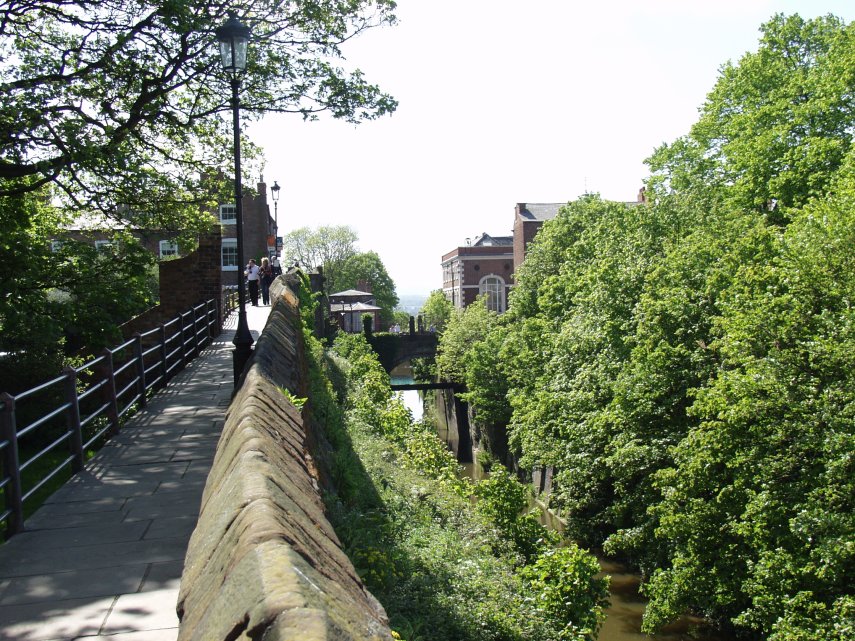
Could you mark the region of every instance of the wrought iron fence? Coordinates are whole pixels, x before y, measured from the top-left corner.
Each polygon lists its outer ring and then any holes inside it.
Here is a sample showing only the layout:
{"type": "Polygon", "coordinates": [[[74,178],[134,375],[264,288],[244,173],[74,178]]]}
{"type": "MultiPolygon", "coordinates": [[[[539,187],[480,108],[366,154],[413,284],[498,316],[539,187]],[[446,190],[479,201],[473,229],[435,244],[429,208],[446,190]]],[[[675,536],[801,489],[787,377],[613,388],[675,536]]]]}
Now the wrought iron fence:
{"type": "Polygon", "coordinates": [[[25,502],[31,499],[57,475],[79,472],[84,467],[86,451],[104,439],[118,432],[123,419],[133,408],[145,406],[149,393],[156,388],[161,388],[208,344],[219,330],[217,301],[211,299],[144,333],[139,333],[117,347],[105,348],[99,356],[79,367],[66,367],[60,376],[16,395],[0,393],[0,461],[3,467],[0,483],[6,501],[0,512],[0,522],[5,522],[7,538],[23,530],[25,502]],[[18,426],[17,416],[25,416],[26,425],[18,426]]]}

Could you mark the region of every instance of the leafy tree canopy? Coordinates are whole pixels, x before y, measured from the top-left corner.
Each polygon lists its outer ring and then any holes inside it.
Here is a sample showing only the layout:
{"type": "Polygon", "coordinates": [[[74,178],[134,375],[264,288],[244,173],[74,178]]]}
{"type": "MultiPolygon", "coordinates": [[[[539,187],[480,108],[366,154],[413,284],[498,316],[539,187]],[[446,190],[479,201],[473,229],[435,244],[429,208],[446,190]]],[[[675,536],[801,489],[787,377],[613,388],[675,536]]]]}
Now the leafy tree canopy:
{"type": "Polygon", "coordinates": [[[7,355],[0,366],[0,389],[7,391],[25,389],[57,373],[63,362],[63,348],[73,352],[85,346],[92,352],[118,338],[116,326],[152,305],[157,284],[151,270],[155,258],[129,234],[115,233],[111,247],[98,250],[92,244],[65,240],[55,253],[51,251],[50,240],[62,236],[63,219],[42,193],[33,192],[2,198],[4,230],[0,248],[0,351],[7,355]]]}
{"type": "MultiPolygon", "coordinates": [[[[336,266],[342,264],[344,260],[357,253],[356,244],[359,238],[354,230],[347,226],[320,226],[314,230],[307,227],[301,227],[286,234],[283,238],[283,258],[286,264],[296,261],[303,267],[312,269],[322,266],[327,279],[328,287],[332,287],[336,277],[336,266]]],[[[332,289],[328,291],[340,291],[337,289],[332,289]]]]}
{"type": "Polygon", "coordinates": [[[359,281],[364,281],[369,285],[377,306],[381,307],[380,321],[384,326],[393,320],[393,311],[399,302],[394,282],[388,274],[382,261],[376,252],[354,253],[333,265],[334,280],[329,281],[329,289],[331,293],[348,289],[358,289],[359,281]]]}
{"type": "Polygon", "coordinates": [[[397,102],[366,81],[360,70],[348,72],[334,63],[343,59],[341,44],[370,28],[395,22],[393,0],[333,0],[324,3],[245,0],[237,3],[220,0],[97,0],[10,0],[0,10],[0,150],[0,197],[18,194],[53,185],[67,206],[100,210],[113,217],[179,212],[182,206],[198,207],[198,175],[231,174],[230,89],[221,68],[214,32],[233,10],[252,30],[248,66],[241,83],[242,113],[251,118],[267,112],[290,112],[311,119],[323,112],[355,123],[394,111],[397,102]]]}
{"type": "Polygon", "coordinates": [[[701,109],[701,117],[687,135],[656,150],[648,162],[653,172],[652,185],[682,192],[720,190],[739,208],[770,211],[772,220],[780,220],[786,208],[804,205],[809,199],[823,194],[851,145],[855,107],[855,28],[832,16],[806,20],[798,16],[778,15],[762,26],[759,51],[745,54],[738,64],[728,63],[722,67],[719,79],[701,109]]]}
{"type": "Polygon", "coordinates": [[[569,204],[540,230],[519,270],[509,311],[496,322],[480,319],[478,306],[449,325],[438,360],[447,376],[466,382],[473,405],[506,399],[510,405],[509,437],[523,468],[555,466],[552,500],[562,508],[572,537],[632,559],[647,575],[645,629],[650,633],[689,610],[738,627],[738,634],[777,641],[818,641],[851,638],[855,616],[853,576],[855,407],[853,314],[855,154],[852,147],[852,102],[855,91],[853,29],[832,17],[814,20],[777,16],[764,26],[759,50],[725,68],[690,134],[658,150],[651,159],[655,197],[650,204],[628,207],[589,195],[569,204]]]}
{"type": "Polygon", "coordinates": [[[434,290],[429,295],[422,307],[419,313],[424,315],[426,324],[429,328],[432,324],[437,332],[442,332],[447,325],[453,313],[453,307],[441,290],[434,290]]]}

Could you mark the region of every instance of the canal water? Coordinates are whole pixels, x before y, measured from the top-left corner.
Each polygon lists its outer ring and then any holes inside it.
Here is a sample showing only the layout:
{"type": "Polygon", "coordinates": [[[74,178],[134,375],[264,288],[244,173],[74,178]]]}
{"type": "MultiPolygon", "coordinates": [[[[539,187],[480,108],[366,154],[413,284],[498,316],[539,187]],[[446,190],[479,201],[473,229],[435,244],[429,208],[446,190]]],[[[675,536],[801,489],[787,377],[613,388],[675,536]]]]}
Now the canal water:
{"type": "MultiPolygon", "coordinates": [[[[415,421],[421,420],[424,412],[422,399],[418,390],[406,390],[401,392],[405,406],[411,411],[415,421]]],[[[391,384],[410,384],[414,383],[412,368],[407,364],[399,366],[392,370],[391,377],[391,384]]]]}
{"type": "MultiPolygon", "coordinates": [[[[598,641],[734,641],[734,637],[717,633],[702,619],[686,615],[653,636],[641,633],[641,624],[646,601],[639,593],[641,577],[617,562],[598,556],[602,571],[611,577],[610,588],[610,603],[606,611],[606,618],[598,636],[598,641]]],[[[404,403],[412,411],[414,420],[420,420],[423,415],[423,401],[418,391],[408,390],[402,392],[404,403]]],[[[407,384],[413,382],[411,367],[407,365],[395,368],[391,376],[393,384],[407,384]]],[[[564,529],[561,521],[548,512],[532,506],[539,512],[541,522],[547,527],[560,532],[564,529]]],[[[463,465],[463,474],[473,479],[480,479],[485,476],[475,463],[463,465]]]]}
{"type": "MultiPolygon", "coordinates": [[[[610,576],[610,602],[605,612],[606,618],[598,636],[598,641],[734,641],[734,637],[716,631],[705,621],[698,617],[685,615],[655,635],[647,635],[641,632],[641,626],[646,600],[639,592],[641,577],[621,564],[597,554],[603,573],[610,576]]],[[[563,523],[540,505],[532,501],[532,511],[536,511],[542,524],[552,530],[563,532],[563,523]]]]}

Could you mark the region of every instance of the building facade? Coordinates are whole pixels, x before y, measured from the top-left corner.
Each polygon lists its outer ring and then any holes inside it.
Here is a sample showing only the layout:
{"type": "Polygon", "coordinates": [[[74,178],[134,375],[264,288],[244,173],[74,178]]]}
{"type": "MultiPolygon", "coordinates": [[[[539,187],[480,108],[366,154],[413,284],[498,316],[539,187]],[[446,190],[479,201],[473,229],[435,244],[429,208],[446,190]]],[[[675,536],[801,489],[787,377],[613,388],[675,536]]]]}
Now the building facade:
{"type": "Polygon", "coordinates": [[[514,265],[513,244],[513,236],[491,236],[485,233],[465,245],[456,248],[442,257],[443,281],[443,291],[447,299],[457,308],[463,308],[474,302],[477,296],[484,294],[488,308],[500,313],[506,310],[514,265]]]}
{"type": "MultiPolygon", "coordinates": [[[[267,185],[263,181],[258,183],[255,194],[245,194],[242,201],[244,260],[254,259],[259,265],[262,257],[270,257],[276,254],[276,238],[275,221],[271,215],[267,197],[267,185]]],[[[223,285],[237,285],[245,266],[238,266],[236,207],[234,202],[220,204],[217,211],[222,233],[221,262],[223,285]]]]}
{"type": "Polygon", "coordinates": [[[513,252],[515,268],[522,264],[529,245],[545,221],[555,217],[563,203],[517,203],[515,207],[513,230],[513,252]]]}
{"type": "MultiPolygon", "coordinates": [[[[247,262],[251,257],[260,263],[261,258],[275,255],[276,241],[275,220],[271,217],[267,197],[267,185],[259,181],[256,193],[244,195],[242,206],[244,229],[244,258],[247,262]]],[[[243,266],[238,267],[236,205],[232,202],[220,204],[216,213],[220,228],[220,269],[222,273],[222,284],[236,286],[243,271],[243,266]]],[[[51,250],[57,251],[65,238],[93,244],[97,249],[112,245],[115,226],[108,229],[103,222],[81,218],[65,228],[61,237],[51,241],[51,250]]],[[[128,226],[124,228],[137,239],[141,245],[161,260],[176,258],[187,255],[187,249],[180,247],[177,241],[178,232],[140,229],[128,226]]]]}
{"type": "Polygon", "coordinates": [[[516,203],[512,236],[491,236],[485,233],[442,256],[443,292],[454,307],[461,308],[468,306],[480,295],[485,295],[488,308],[499,313],[506,311],[515,269],[523,262],[528,246],[544,223],[556,216],[563,203],[516,203]]]}

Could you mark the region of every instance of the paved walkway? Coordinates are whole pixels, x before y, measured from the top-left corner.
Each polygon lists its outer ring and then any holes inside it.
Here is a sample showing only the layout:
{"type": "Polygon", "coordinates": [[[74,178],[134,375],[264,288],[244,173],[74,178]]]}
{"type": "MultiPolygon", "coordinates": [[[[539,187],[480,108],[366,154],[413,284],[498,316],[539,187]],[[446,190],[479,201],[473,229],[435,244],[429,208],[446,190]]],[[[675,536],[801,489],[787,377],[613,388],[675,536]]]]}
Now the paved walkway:
{"type": "MultiPolygon", "coordinates": [[[[233,313],[222,335],[148,403],[88,464],[85,470],[56,492],[25,524],[27,530],[0,547],[0,640],[33,641],[88,639],[118,641],[175,641],[179,630],[175,608],[186,548],[197,519],[202,494],[233,389],[231,343],[237,316],[233,313]]],[[[264,328],[270,308],[247,306],[247,318],[254,337],[264,328]]]]}

